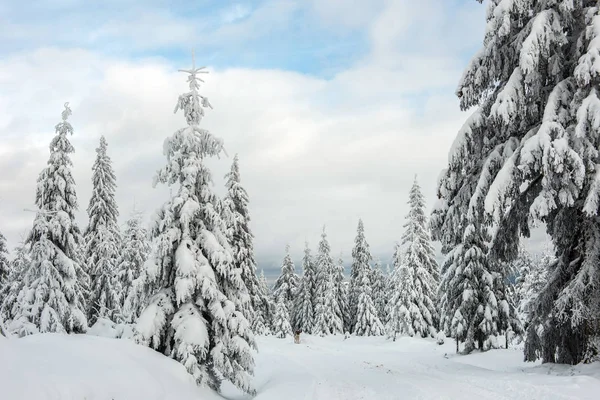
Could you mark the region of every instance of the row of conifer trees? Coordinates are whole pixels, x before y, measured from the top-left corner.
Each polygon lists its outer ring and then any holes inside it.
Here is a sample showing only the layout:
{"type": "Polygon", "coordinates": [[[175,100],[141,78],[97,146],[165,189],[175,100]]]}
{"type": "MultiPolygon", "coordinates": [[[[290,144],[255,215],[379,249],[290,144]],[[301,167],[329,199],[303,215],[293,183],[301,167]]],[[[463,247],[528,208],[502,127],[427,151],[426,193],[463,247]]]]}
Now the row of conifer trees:
{"type": "Polygon", "coordinates": [[[379,260],[374,261],[365,234],[363,221],[359,220],[355,242],[352,252],[352,263],[349,279],[345,279],[343,260],[334,261],[324,227],[316,256],[312,255],[307,243],[302,260],[302,276],[298,276],[288,248],[281,269],[281,274],[275,283],[272,294],[273,304],[269,307],[262,309],[263,321],[261,333],[272,333],[283,338],[294,330],[321,335],[336,334],[352,334],[360,336],[380,336],[386,334],[393,338],[402,335],[434,336],[437,332],[439,317],[436,307],[439,273],[426,222],[424,199],[416,179],[410,192],[410,208],[401,244],[397,244],[393,256],[392,267],[388,266],[385,274],[379,260]]]}
{"type": "Polygon", "coordinates": [[[90,222],[82,233],[75,219],[78,203],[70,155],[75,151],[68,137],[75,132],[68,120],[72,112],[67,103],[50,145],[50,158],[38,178],[33,226],[22,244],[15,249],[13,260],[8,262],[5,237],[0,234],[0,326],[3,334],[21,336],[46,332],[103,334],[108,324],[117,337],[129,337],[181,362],[197,382],[218,390],[224,378],[249,394],[255,393],[250,382],[254,366],[253,351],[256,347],[252,326],[255,321],[255,312],[266,299],[259,295],[251,232],[249,228],[248,197],[240,182],[238,158],[234,158],[231,170],[226,177],[227,195],[222,199],[213,192],[211,174],[204,160],[223,152],[223,141],[199,126],[205,110],[211,106],[206,97],[199,95],[200,76],[205,70],[194,66],[188,73],[189,91],[179,96],[176,109],[184,114],[187,124],[165,140],[164,147],[167,163],[156,175],[155,182],[175,186],[176,191],[157,213],[149,230],[145,229],[139,214],[133,215],[122,232],[117,222],[118,209],[115,199],[116,179],[107,150],[107,141],[102,136],[92,170],[93,192],[87,209],[90,222]]]}

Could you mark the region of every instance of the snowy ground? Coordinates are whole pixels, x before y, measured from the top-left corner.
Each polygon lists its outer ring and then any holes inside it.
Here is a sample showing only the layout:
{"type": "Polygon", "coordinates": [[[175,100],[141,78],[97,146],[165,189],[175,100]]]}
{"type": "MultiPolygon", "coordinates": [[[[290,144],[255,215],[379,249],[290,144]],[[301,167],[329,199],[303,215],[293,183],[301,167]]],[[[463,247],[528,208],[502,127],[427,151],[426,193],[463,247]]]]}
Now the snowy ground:
{"type": "MultiPolygon", "coordinates": [[[[403,338],[394,343],[381,338],[314,337],[303,335],[302,344],[294,345],[292,339],[258,338],[260,352],[258,356],[255,383],[258,393],[256,400],[285,400],[422,399],[598,399],[600,391],[600,363],[575,367],[538,365],[523,363],[521,350],[497,350],[465,356],[455,356],[453,342],[438,347],[433,341],[419,339],[403,338]]],[[[207,389],[199,389],[181,365],[149,349],[134,344],[127,340],[102,338],[89,335],[71,335],[45,334],[19,339],[0,339],[0,400],[214,400],[222,398],[207,389]]],[[[228,400],[251,399],[237,391],[230,385],[224,384],[223,395],[228,400]]]]}
{"type": "MultiPolygon", "coordinates": [[[[260,400],[326,399],[331,400],[375,399],[379,400],[398,399],[528,399],[600,399],[600,364],[577,367],[536,365],[522,362],[522,352],[514,349],[492,351],[464,356],[455,356],[453,342],[438,347],[433,341],[408,338],[402,338],[394,343],[381,338],[357,338],[329,337],[323,338],[303,335],[302,343],[296,346],[291,339],[259,338],[260,353],[257,358],[257,363],[255,384],[259,393],[255,399],[260,400]],[[443,357],[446,352],[450,358],[443,357]]],[[[223,395],[230,400],[251,398],[240,394],[232,386],[224,385],[223,395]]]]}
{"type": "Polygon", "coordinates": [[[21,339],[6,339],[0,335],[0,399],[5,400],[215,400],[221,398],[207,389],[200,389],[182,365],[149,349],[126,340],[102,338],[89,335],[76,335],[45,334],[35,335],[21,339]]]}

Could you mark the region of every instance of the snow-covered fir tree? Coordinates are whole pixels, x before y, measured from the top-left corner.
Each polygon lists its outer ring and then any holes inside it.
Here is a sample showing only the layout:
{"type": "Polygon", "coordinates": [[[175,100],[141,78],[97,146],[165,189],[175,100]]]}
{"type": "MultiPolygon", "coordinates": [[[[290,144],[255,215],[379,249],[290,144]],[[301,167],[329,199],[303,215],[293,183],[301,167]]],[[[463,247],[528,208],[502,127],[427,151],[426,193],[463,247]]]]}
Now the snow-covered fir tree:
{"type": "Polygon", "coordinates": [[[148,305],[139,317],[136,328],[138,341],[182,363],[199,384],[219,390],[222,378],[228,380],[241,390],[251,394],[255,392],[251,385],[254,363],[252,348],[256,347],[250,325],[242,312],[241,305],[249,299],[240,271],[236,268],[227,235],[227,226],[222,217],[223,204],[213,191],[210,171],[205,161],[208,157],[217,156],[223,151],[223,142],[199,125],[210,102],[199,94],[200,74],[207,71],[194,67],[182,71],[188,74],[189,91],[179,96],[175,111],[182,110],[188,126],[178,130],[165,140],[164,148],[167,164],[157,174],[154,182],[177,186],[177,190],[158,212],[150,234],[153,239],[153,254],[145,264],[143,274],[153,292],[148,305]]]}
{"type": "Polygon", "coordinates": [[[120,238],[118,224],[118,208],[115,200],[116,178],[112,166],[112,162],[107,153],[107,142],[103,135],[100,139],[99,146],[96,150],[97,156],[92,168],[92,179],[93,189],[87,210],[89,218],[89,223],[84,235],[86,264],[87,271],[90,276],[90,295],[88,301],[88,321],[91,327],[98,318],[107,318],[114,321],[116,316],[120,313],[121,302],[120,297],[122,292],[117,276],[117,259],[119,255],[119,248],[120,238]]]}
{"type": "Polygon", "coordinates": [[[508,288],[509,301],[513,307],[519,308],[522,301],[522,289],[525,278],[530,272],[533,267],[533,260],[530,253],[525,248],[522,243],[519,246],[517,258],[508,264],[509,282],[508,288]]]}
{"type": "Polygon", "coordinates": [[[246,317],[249,321],[254,332],[264,331],[264,315],[257,315],[264,309],[268,302],[259,289],[259,285],[254,254],[253,237],[250,227],[250,217],[248,208],[249,200],[248,194],[241,184],[238,155],[236,153],[230,171],[226,176],[226,187],[228,191],[225,201],[230,209],[232,216],[233,223],[230,228],[230,238],[235,267],[241,271],[241,275],[249,295],[249,301],[243,309],[246,317]]]}
{"type": "Polygon", "coordinates": [[[386,317],[386,311],[388,299],[387,286],[386,278],[383,273],[382,269],[381,260],[377,258],[374,266],[371,271],[371,275],[372,295],[375,307],[377,311],[378,316],[381,322],[385,325],[386,317]]]}
{"type": "Polygon", "coordinates": [[[524,320],[528,319],[529,314],[533,311],[532,306],[534,306],[536,297],[541,293],[547,282],[548,270],[556,261],[551,248],[545,248],[541,256],[532,259],[529,257],[526,261],[521,263],[522,268],[520,272],[520,277],[518,286],[519,310],[523,316],[524,320]]]}
{"type": "Polygon", "coordinates": [[[463,244],[456,247],[446,258],[442,268],[443,278],[440,286],[442,294],[440,327],[447,336],[455,338],[457,345],[460,341],[465,343],[464,351],[468,353],[476,348],[482,350],[489,349],[493,344],[491,337],[499,334],[499,312],[504,308],[499,306],[494,287],[495,277],[486,256],[485,238],[481,226],[470,224],[464,232],[463,244]]]}
{"type": "Polygon", "coordinates": [[[295,305],[296,323],[296,327],[302,331],[308,333],[312,332],[315,320],[315,306],[314,302],[316,289],[316,266],[312,256],[308,243],[306,243],[302,263],[302,267],[303,273],[301,278],[301,282],[296,299],[295,305]]]}
{"type": "MultiPolygon", "coordinates": [[[[557,261],[550,246],[546,246],[541,256],[536,257],[532,262],[530,267],[524,275],[519,285],[520,299],[519,311],[525,323],[526,329],[526,340],[524,348],[524,357],[525,361],[534,361],[542,357],[544,349],[542,343],[545,327],[543,321],[535,312],[535,308],[537,297],[543,290],[547,283],[548,273],[554,266],[557,261]]],[[[589,361],[585,355],[582,361],[589,361]]]]}
{"type": "MultiPolygon", "coordinates": [[[[6,241],[6,239],[0,231],[0,291],[7,282],[8,277],[10,273],[10,265],[8,259],[8,251],[6,241]]],[[[2,300],[0,296],[0,304],[2,300]]]]}
{"type": "Polygon", "coordinates": [[[23,285],[18,295],[14,309],[13,327],[21,335],[42,332],[58,332],[75,333],[84,332],[87,328],[85,296],[88,277],[82,266],[83,259],[80,249],[83,243],[82,235],[75,221],[75,212],[77,208],[77,200],[74,180],[71,172],[72,162],[70,156],[74,149],[67,137],[73,134],[73,128],[68,121],[71,111],[66,102],[61,121],[55,128],[56,134],[50,144],[50,157],[46,167],[39,175],[36,193],[36,205],[38,209],[32,228],[25,242],[29,251],[30,265],[26,267],[22,277],[23,285]]]}
{"type": "Polygon", "coordinates": [[[384,328],[380,320],[372,298],[371,281],[370,271],[361,269],[357,276],[356,287],[356,291],[358,295],[357,309],[355,319],[355,321],[352,332],[358,336],[380,336],[384,334],[384,328]]]}
{"type": "Polygon", "coordinates": [[[415,281],[413,272],[403,260],[403,256],[399,244],[396,244],[393,259],[393,270],[390,279],[390,297],[386,311],[387,316],[386,327],[387,336],[395,341],[399,336],[415,336],[415,331],[414,326],[416,321],[418,326],[425,325],[422,319],[422,315],[418,309],[415,301],[413,301],[415,294],[415,281]]]}
{"type": "Polygon", "coordinates": [[[370,273],[371,269],[370,264],[372,257],[365,237],[362,219],[359,219],[352,255],[353,259],[351,267],[349,302],[350,325],[347,331],[354,333],[354,328],[356,324],[358,315],[358,298],[360,294],[366,290],[371,297],[371,291],[370,278],[368,288],[361,288],[364,284],[364,276],[370,277],[370,273]]]}
{"type": "Polygon", "coordinates": [[[600,327],[600,293],[596,289],[599,279],[597,256],[600,246],[600,226],[597,221],[600,204],[599,164],[600,156],[598,152],[600,108],[598,85],[600,81],[600,63],[597,62],[600,33],[599,4],[594,0],[561,1],[495,0],[489,2],[486,28],[482,46],[467,67],[456,90],[463,110],[478,107],[460,131],[449,155],[449,165],[439,183],[440,202],[436,209],[434,227],[447,252],[459,246],[466,227],[471,225],[463,222],[470,210],[476,226],[489,219],[492,223],[489,258],[509,261],[516,256],[521,235],[529,235],[529,221],[543,221],[556,248],[557,262],[552,265],[548,279],[533,308],[534,314],[544,325],[542,360],[546,362],[579,363],[590,349],[600,327]],[[476,210],[483,202],[485,214],[476,210]]]}
{"type": "Polygon", "coordinates": [[[423,337],[428,336],[434,337],[437,332],[438,319],[437,302],[437,295],[439,272],[427,225],[425,213],[425,202],[416,178],[409,193],[409,212],[406,218],[405,229],[402,238],[402,244],[405,248],[402,262],[410,270],[409,275],[414,281],[411,285],[411,291],[406,294],[408,300],[413,303],[416,307],[408,307],[411,312],[414,333],[423,337]]]}
{"type": "Polygon", "coordinates": [[[343,333],[343,321],[340,317],[341,311],[336,298],[336,287],[332,274],[327,274],[324,282],[321,282],[322,287],[322,294],[317,306],[315,322],[313,329],[313,333],[322,336],[343,333]]]}
{"type": "Polygon", "coordinates": [[[144,264],[147,259],[151,249],[147,236],[147,232],[143,225],[142,216],[140,212],[134,211],[130,218],[127,220],[125,229],[122,236],[122,244],[116,265],[117,277],[122,294],[120,308],[120,313],[117,317],[117,322],[132,323],[136,321],[148,300],[148,294],[147,290],[141,290],[133,283],[139,278],[142,273],[144,264]]]}
{"type": "Polygon", "coordinates": [[[343,325],[344,332],[348,331],[346,328],[351,318],[349,314],[348,295],[348,289],[344,282],[344,274],[345,268],[344,266],[343,255],[340,253],[337,264],[334,265],[333,274],[333,279],[334,283],[337,302],[340,312],[340,317],[342,321],[343,325]]]}
{"type": "Polygon", "coordinates": [[[278,302],[280,298],[282,298],[290,315],[290,323],[295,322],[294,311],[294,306],[296,293],[297,293],[300,281],[299,277],[295,271],[295,266],[291,257],[289,245],[286,245],[286,254],[283,261],[280,275],[276,281],[273,290],[273,296],[278,302]]]}
{"type": "Polygon", "coordinates": [[[323,335],[336,334],[344,332],[344,322],[341,308],[338,299],[338,290],[334,272],[335,267],[331,254],[331,250],[324,227],[323,229],[317,255],[315,262],[317,279],[315,299],[315,324],[313,328],[313,333],[323,335]]]}
{"type": "Polygon", "coordinates": [[[292,334],[292,328],[290,322],[290,316],[287,307],[287,302],[282,291],[281,296],[277,297],[275,313],[273,321],[273,335],[279,338],[284,338],[292,334]]]}
{"type": "Polygon", "coordinates": [[[258,279],[258,292],[263,300],[264,300],[255,311],[255,317],[251,327],[255,335],[265,335],[270,334],[270,330],[271,324],[270,325],[271,315],[271,302],[268,290],[263,290],[263,284],[261,281],[261,276],[258,279]]]}
{"type": "Polygon", "coordinates": [[[275,313],[275,304],[271,295],[270,290],[268,286],[267,280],[264,274],[264,270],[261,269],[261,272],[258,280],[259,284],[259,288],[262,298],[266,301],[261,306],[260,312],[257,314],[257,318],[262,317],[262,326],[257,323],[254,324],[254,332],[257,334],[270,334],[272,329],[274,315],[275,313]]]}
{"type": "Polygon", "coordinates": [[[22,243],[14,249],[14,257],[10,264],[9,268],[10,272],[6,281],[5,285],[0,288],[0,318],[4,321],[13,321],[17,310],[17,303],[18,297],[25,283],[24,279],[25,274],[31,263],[29,256],[29,247],[24,243],[22,243]]]}

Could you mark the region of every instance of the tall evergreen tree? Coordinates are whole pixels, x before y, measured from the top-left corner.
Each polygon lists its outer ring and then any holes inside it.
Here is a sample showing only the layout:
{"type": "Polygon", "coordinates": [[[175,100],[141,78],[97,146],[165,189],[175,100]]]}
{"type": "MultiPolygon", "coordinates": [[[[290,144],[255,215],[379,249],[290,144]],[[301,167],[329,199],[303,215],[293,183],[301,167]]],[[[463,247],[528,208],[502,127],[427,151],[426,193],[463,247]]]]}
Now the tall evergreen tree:
{"type": "Polygon", "coordinates": [[[344,264],[341,252],[337,263],[333,267],[333,276],[334,288],[336,295],[336,299],[339,309],[339,317],[342,322],[344,331],[348,331],[346,328],[347,324],[350,319],[348,301],[348,293],[346,285],[344,283],[344,264]]]}
{"type": "MultiPolygon", "coordinates": [[[[534,361],[544,356],[544,349],[542,339],[544,336],[545,327],[543,321],[535,312],[535,307],[537,299],[547,283],[548,273],[554,266],[557,261],[550,248],[546,247],[542,255],[533,260],[530,267],[522,278],[519,287],[521,302],[519,306],[519,310],[523,318],[526,322],[526,340],[524,348],[524,357],[525,361],[534,361]]],[[[590,361],[584,356],[583,361],[590,361]]]]}
{"type": "Polygon", "coordinates": [[[303,274],[302,275],[301,282],[295,304],[296,314],[296,327],[302,331],[308,333],[312,332],[315,320],[315,304],[314,304],[316,285],[316,268],[308,243],[306,243],[302,263],[303,274]]]}
{"type": "Polygon", "coordinates": [[[344,322],[342,318],[342,312],[338,298],[338,293],[334,271],[335,267],[331,255],[331,250],[324,227],[318,249],[316,261],[316,270],[317,280],[315,300],[315,325],[313,329],[313,333],[323,335],[343,333],[344,329],[344,322]]]}
{"type": "MultiPolygon", "coordinates": [[[[349,306],[349,313],[351,317],[351,323],[348,330],[352,333],[356,322],[358,307],[358,298],[361,291],[365,291],[361,287],[363,284],[363,277],[369,275],[372,258],[364,233],[364,226],[361,218],[359,219],[355,244],[352,253],[353,260],[351,268],[349,306]]],[[[368,290],[370,294],[370,284],[368,290]]]]}
{"type": "Polygon", "coordinates": [[[267,334],[271,333],[275,311],[275,304],[272,298],[265,275],[264,274],[264,270],[261,270],[258,281],[259,283],[259,288],[262,298],[264,301],[261,305],[260,311],[258,314],[258,318],[262,317],[262,325],[257,323],[254,324],[254,329],[255,333],[260,334],[267,334]]]}
{"type": "Polygon", "coordinates": [[[355,317],[355,321],[352,332],[358,336],[380,336],[384,334],[384,328],[380,320],[372,298],[370,267],[367,269],[360,269],[357,278],[357,284],[356,288],[358,296],[357,309],[357,313],[355,317]]]}
{"type": "Polygon", "coordinates": [[[549,268],[553,265],[556,261],[551,249],[546,248],[541,256],[534,260],[530,258],[520,262],[521,270],[520,278],[518,284],[518,298],[520,299],[519,310],[522,314],[524,319],[527,320],[529,315],[533,310],[537,296],[542,292],[547,282],[549,268]]]}
{"type": "Polygon", "coordinates": [[[138,291],[134,284],[135,280],[139,278],[142,273],[144,264],[148,257],[151,249],[147,236],[147,232],[142,223],[142,215],[138,212],[134,211],[133,215],[127,220],[125,230],[122,237],[123,242],[118,259],[116,264],[117,278],[119,282],[119,287],[123,294],[118,318],[118,322],[133,323],[136,321],[148,300],[147,295],[147,290],[138,291]]]}
{"type": "Polygon", "coordinates": [[[441,304],[442,311],[441,326],[445,334],[456,339],[457,343],[464,342],[467,353],[475,349],[475,343],[480,350],[489,349],[492,345],[492,335],[499,335],[499,315],[505,308],[499,306],[499,301],[496,295],[494,285],[495,277],[486,256],[485,237],[480,226],[469,225],[465,231],[464,238],[464,244],[456,247],[446,258],[443,268],[443,277],[441,285],[443,293],[441,304]]]}
{"type": "Polygon", "coordinates": [[[416,335],[434,337],[438,323],[437,300],[437,295],[439,272],[426,221],[424,199],[417,181],[416,177],[409,194],[409,202],[410,209],[405,226],[405,231],[402,238],[402,244],[406,247],[403,261],[410,271],[409,275],[414,281],[411,285],[415,288],[410,294],[410,300],[416,307],[408,307],[411,311],[414,331],[416,335]]]}
{"type": "Polygon", "coordinates": [[[85,313],[85,294],[88,277],[82,266],[83,257],[80,251],[83,241],[80,231],[75,221],[75,212],[77,208],[77,200],[74,180],[71,172],[72,162],[69,155],[75,151],[67,137],[73,134],[73,128],[67,119],[72,113],[66,102],[61,121],[55,128],[56,134],[50,143],[50,157],[46,167],[39,175],[36,196],[36,205],[38,209],[31,232],[25,240],[30,252],[29,256],[31,263],[23,275],[23,285],[19,293],[14,311],[14,320],[21,335],[39,332],[57,332],[76,333],[83,332],[88,328],[85,313]]]}
{"type": "Polygon", "coordinates": [[[199,126],[206,110],[210,105],[207,99],[199,94],[200,74],[206,72],[194,66],[187,72],[190,91],[179,96],[175,111],[182,110],[188,125],[165,140],[164,151],[168,164],[158,172],[155,182],[178,186],[177,192],[160,210],[151,232],[154,251],[143,272],[153,292],[149,303],[140,316],[136,328],[139,341],[182,363],[199,384],[205,384],[218,391],[223,377],[245,392],[254,394],[250,380],[254,366],[252,350],[256,346],[250,325],[242,313],[242,299],[247,294],[240,270],[235,267],[231,248],[228,241],[226,224],[222,217],[223,204],[212,190],[210,171],[205,162],[208,157],[219,155],[223,149],[223,142],[199,126]]]}
{"type": "Polygon", "coordinates": [[[332,274],[327,274],[323,283],[322,284],[322,295],[317,307],[315,322],[313,333],[323,336],[333,334],[338,334],[343,332],[343,321],[340,317],[341,311],[336,298],[336,287],[332,274]]]}
{"type": "Polygon", "coordinates": [[[390,299],[387,305],[387,317],[386,326],[387,336],[395,341],[400,336],[415,336],[413,316],[418,317],[417,323],[422,324],[422,316],[413,300],[415,296],[415,280],[412,271],[404,261],[402,253],[400,249],[400,245],[396,243],[393,259],[393,270],[390,279],[390,299]]]}
{"type": "Polygon", "coordinates": [[[99,146],[96,150],[97,156],[92,169],[92,176],[93,190],[87,211],[89,218],[89,223],[84,235],[86,244],[85,254],[87,267],[91,282],[91,288],[88,306],[88,320],[91,326],[99,318],[108,318],[115,321],[116,315],[120,314],[120,296],[122,292],[117,276],[117,259],[119,255],[119,248],[120,238],[117,220],[118,216],[118,209],[115,199],[116,179],[112,166],[112,162],[107,153],[107,142],[103,135],[100,139],[99,146]]]}
{"type": "Polygon", "coordinates": [[[549,273],[548,283],[537,298],[533,313],[546,326],[541,341],[543,362],[579,363],[594,344],[592,338],[598,334],[600,293],[594,289],[599,284],[598,257],[600,230],[598,219],[600,188],[598,182],[600,101],[598,97],[600,65],[597,61],[600,16],[597,0],[557,1],[495,0],[490,2],[483,45],[469,64],[460,81],[457,91],[462,110],[478,107],[460,131],[449,155],[449,165],[439,183],[439,202],[434,219],[435,236],[442,241],[446,252],[469,245],[462,242],[467,227],[491,222],[490,257],[493,265],[497,260],[508,261],[516,257],[520,235],[529,236],[529,221],[543,221],[556,248],[557,261],[549,273]]]}
{"type": "Polygon", "coordinates": [[[253,236],[249,226],[250,218],[248,207],[249,200],[247,192],[241,185],[238,156],[235,155],[230,171],[226,176],[226,185],[228,193],[225,201],[230,209],[233,217],[231,240],[235,267],[241,271],[241,275],[249,295],[249,301],[244,308],[245,315],[253,328],[254,332],[263,329],[264,321],[264,315],[255,315],[260,313],[267,301],[259,290],[259,284],[256,269],[256,263],[254,255],[253,236]]]}
{"type": "MultiPolygon", "coordinates": [[[[8,259],[8,251],[6,243],[6,239],[0,231],[0,292],[3,286],[7,284],[8,277],[10,273],[10,265],[8,259]]],[[[0,297],[0,304],[2,300],[2,297],[0,297]]]]}
{"type": "MultiPolygon", "coordinates": [[[[18,297],[25,284],[25,274],[31,263],[29,256],[29,247],[24,243],[22,243],[14,249],[15,258],[10,263],[10,272],[5,284],[0,290],[0,319],[6,322],[14,320],[18,307],[18,297]]],[[[14,332],[20,335],[21,333],[25,334],[25,332],[14,332]]]]}
{"type": "Polygon", "coordinates": [[[381,322],[385,325],[386,317],[386,305],[388,300],[387,285],[385,276],[383,274],[381,262],[378,258],[376,261],[374,267],[371,271],[371,282],[373,295],[372,295],[377,314],[381,322]]]}
{"type": "Polygon", "coordinates": [[[297,294],[300,279],[295,272],[295,266],[291,257],[289,245],[286,248],[286,254],[283,261],[280,275],[276,281],[273,290],[273,297],[278,300],[282,298],[289,313],[291,318],[290,323],[294,318],[293,314],[296,292],[297,294]]]}
{"type": "Polygon", "coordinates": [[[531,270],[533,267],[533,260],[530,253],[524,248],[523,244],[519,244],[519,251],[516,259],[508,264],[509,274],[509,283],[508,287],[509,301],[513,307],[519,308],[522,301],[523,290],[522,290],[525,278],[529,275],[531,270]]]}
{"type": "Polygon", "coordinates": [[[284,338],[292,334],[292,328],[290,322],[290,318],[288,310],[286,305],[287,303],[282,291],[280,295],[277,299],[276,304],[276,309],[274,317],[273,326],[273,333],[276,337],[280,338],[284,338]]]}

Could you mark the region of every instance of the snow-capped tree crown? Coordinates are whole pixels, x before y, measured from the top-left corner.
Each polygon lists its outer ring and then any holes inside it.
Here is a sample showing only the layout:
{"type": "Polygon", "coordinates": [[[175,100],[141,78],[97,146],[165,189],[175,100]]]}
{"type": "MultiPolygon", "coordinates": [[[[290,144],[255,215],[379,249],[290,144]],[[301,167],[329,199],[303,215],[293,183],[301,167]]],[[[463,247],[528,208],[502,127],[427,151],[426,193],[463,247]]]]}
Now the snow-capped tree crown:
{"type": "Polygon", "coordinates": [[[114,321],[116,316],[120,314],[123,294],[120,282],[117,278],[117,267],[120,243],[120,234],[117,219],[119,214],[115,197],[116,179],[112,166],[112,162],[107,153],[108,144],[104,136],[100,137],[99,146],[96,150],[97,155],[92,170],[92,185],[93,189],[88,208],[89,223],[85,233],[86,267],[91,279],[90,286],[90,295],[88,307],[88,319],[91,325],[95,323],[98,318],[107,318],[114,321]]]}
{"type": "Polygon", "coordinates": [[[92,176],[93,190],[87,211],[90,219],[86,232],[95,231],[100,224],[111,230],[117,230],[118,209],[115,199],[116,181],[116,177],[112,168],[112,162],[107,153],[108,144],[104,136],[101,136],[99,146],[96,150],[97,156],[92,169],[92,176]]]}
{"type": "Polygon", "coordinates": [[[50,156],[46,168],[40,173],[36,193],[36,204],[38,208],[32,229],[28,235],[25,243],[30,253],[31,264],[22,278],[24,283],[19,289],[17,306],[13,309],[15,329],[22,335],[38,332],[84,332],[87,327],[84,292],[88,279],[87,275],[81,266],[82,258],[80,251],[82,240],[81,234],[75,220],[75,212],[77,208],[77,200],[74,181],[71,171],[72,164],[69,154],[75,151],[67,137],[74,132],[68,118],[72,113],[66,102],[62,120],[55,128],[56,133],[50,144],[50,156]]]}
{"type": "Polygon", "coordinates": [[[187,73],[190,91],[179,96],[175,112],[182,110],[188,124],[165,140],[164,149],[168,164],[158,172],[154,183],[178,184],[177,193],[160,209],[151,232],[155,249],[144,270],[152,295],[149,304],[141,314],[137,326],[140,341],[151,346],[181,362],[200,384],[219,390],[221,378],[229,380],[237,387],[253,395],[250,379],[254,365],[252,349],[256,347],[250,325],[242,311],[249,298],[239,267],[235,264],[229,240],[228,222],[231,214],[212,190],[210,171],[203,161],[206,157],[219,155],[223,150],[223,141],[198,126],[206,108],[210,107],[209,101],[198,92],[204,67],[196,68],[194,64],[190,70],[181,70],[187,73]]]}
{"type": "Polygon", "coordinates": [[[298,276],[295,272],[295,266],[291,257],[289,244],[286,247],[286,254],[283,261],[281,269],[281,274],[275,283],[273,290],[275,299],[282,297],[286,303],[287,310],[291,309],[299,282],[298,276]]]}

